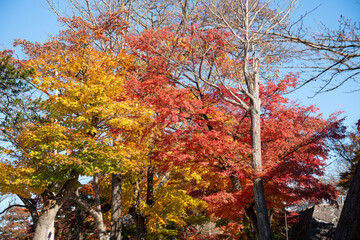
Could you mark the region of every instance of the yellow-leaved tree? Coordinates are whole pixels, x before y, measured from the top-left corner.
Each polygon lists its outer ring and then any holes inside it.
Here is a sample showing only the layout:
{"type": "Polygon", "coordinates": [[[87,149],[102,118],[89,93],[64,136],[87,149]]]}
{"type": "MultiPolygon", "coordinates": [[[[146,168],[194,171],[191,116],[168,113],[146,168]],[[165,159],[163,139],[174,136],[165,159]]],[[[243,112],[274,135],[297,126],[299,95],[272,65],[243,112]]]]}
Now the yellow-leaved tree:
{"type": "Polygon", "coordinates": [[[97,26],[91,25],[79,18],[63,19],[69,27],[44,45],[17,39],[17,44],[22,46],[28,57],[27,67],[34,69],[33,83],[41,97],[37,117],[23,123],[22,131],[17,134],[14,145],[5,150],[9,160],[1,162],[3,168],[8,170],[3,175],[4,180],[0,183],[7,191],[28,199],[35,194],[42,197],[42,208],[38,216],[34,239],[55,239],[54,223],[57,212],[70,197],[87,211],[93,218],[97,226],[98,239],[106,239],[108,231],[100,200],[100,181],[107,192],[111,193],[111,239],[119,239],[121,235],[121,221],[124,216],[134,221],[136,226],[136,239],[154,238],[178,235],[178,230],[192,221],[191,217],[204,211],[206,204],[201,200],[193,198],[187,194],[193,174],[189,168],[179,168],[165,163],[167,159],[157,157],[158,151],[169,151],[160,145],[159,139],[166,135],[166,129],[176,128],[180,126],[177,121],[178,107],[168,102],[179,95],[184,96],[178,101],[189,100],[189,93],[173,86],[159,67],[153,70],[143,61],[137,62],[134,56],[129,54],[125,42],[121,51],[111,47],[113,43],[107,35],[115,31],[121,34],[126,31],[126,26],[118,13],[100,15],[97,26]],[[81,197],[79,191],[79,175],[92,177],[94,207],[81,197]],[[99,45],[108,46],[107,51],[100,50],[99,45]],[[155,76],[151,71],[160,71],[155,76]]]}
{"type": "Polygon", "coordinates": [[[36,74],[33,78],[33,82],[42,97],[38,119],[24,124],[26,130],[19,133],[17,137],[17,144],[5,152],[13,159],[2,163],[4,168],[11,169],[11,174],[6,175],[7,182],[19,195],[28,196],[32,194],[38,194],[42,196],[43,206],[36,226],[34,239],[54,239],[54,220],[57,212],[75,189],[79,186],[78,176],[93,176],[94,180],[95,200],[95,209],[86,205],[96,221],[99,239],[104,239],[106,235],[106,228],[104,224],[101,209],[98,182],[99,174],[120,173],[129,168],[136,168],[137,163],[131,160],[130,156],[138,153],[137,143],[124,142],[119,134],[111,129],[120,129],[127,132],[136,133],[142,132],[151,121],[153,111],[133,98],[129,99],[123,86],[126,77],[133,64],[133,58],[125,52],[104,52],[97,50],[96,44],[111,44],[111,40],[105,37],[104,32],[113,29],[122,32],[125,28],[120,21],[114,21],[109,25],[103,17],[104,22],[95,28],[78,18],[64,20],[70,27],[48,42],[43,44],[36,44],[18,39],[17,44],[22,46],[29,58],[28,67],[35,69],[36,74]]]}

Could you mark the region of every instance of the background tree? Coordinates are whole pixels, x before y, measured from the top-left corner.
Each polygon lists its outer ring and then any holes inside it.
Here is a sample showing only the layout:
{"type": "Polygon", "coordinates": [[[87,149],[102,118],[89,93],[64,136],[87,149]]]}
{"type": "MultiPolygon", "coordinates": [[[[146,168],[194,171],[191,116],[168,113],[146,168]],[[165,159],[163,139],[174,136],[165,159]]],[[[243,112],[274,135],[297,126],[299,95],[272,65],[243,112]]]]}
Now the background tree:
{"type": "Polygon", "coordinates": [[[302,59],[302,65],[294,67],[303,69],[304,80],[301,85],[302,86],[314,81],[320,80],[324,83],[319,84],[319,87],[316,93],[321,93],[331,91],[350,81],[358,82],[358,78],[360,66],[359,60],[360,58],[360,42],[359,44],[360,30],[359,23],[343,17],[339,20],[339,25],[337,30],[331,29],[322,24],[318,30],[309,28],[294,26],[285,33],[274,33],[275,36],[283,38],[294,46],[306,52],[302,59]],[[310,68],[311,72],[307,73],[310,68]]]}
{"type": "MultiPolygon", "coordinates": [[[[17,147],[19,143],[17,140],[18,135],[25,129],[23,123],[27,121],[35,121],[38,117],[38,105],[39,101],[38,97],[34,96],[34,89],[31,83],[30,77],[34,74],[34,69],[25,69],[24,62],[14,59],[11,51],[4,51],[0,53],[0,90],[1,94],[0,101],[0,140],[2,143],[0,148],[4,157],[6,151],[4,146],[10,146],[17,147]]],[[[23,203],[23,207],[29,210],[32,218],[33,228],[35,228],[38,220],[37,205],[36,196],[26,196],[25,198],[21,193],[25,192],[20,188],[16,188],[16,182],[10,183],[6,180],[10,173],[12,175],[11,168],[9,172],[4,171],[1,183],[1,194],[6,194],[11,192],[16,194],[23,203]]],[[[6,169],[8,168],[3,164],[7,161],[2,159],[0,164],[6,169]]]]}
{"type": "Polygon", "coordinates": [[[10,240],[13,239],[27,239],[31,235],[30,231],[31,233],[32,228],[29,220],[30,216],[29,212],[25,209],[21,207],[16,207],[16,206],[11,208],[6,211],[1,213],[1,226],[0,234],[1,238],[10,240]]]}
{"type": "Polygon", "coordinates": [[[349,189],[351,183],[355,172],[356,166],[359,160],[360,143],[359,138],[359,130],[360,130],[359,126],[360,122],[358,120],[357,128],[353,131],[347,133],[347,137],[341,141],[336,141],[333,146],[334,150],[337,155],[338,161],[336,164],[345,166],[343,170],[340,174],[340,180],[338,183],[339,186],[346,190],[349,189]]]}

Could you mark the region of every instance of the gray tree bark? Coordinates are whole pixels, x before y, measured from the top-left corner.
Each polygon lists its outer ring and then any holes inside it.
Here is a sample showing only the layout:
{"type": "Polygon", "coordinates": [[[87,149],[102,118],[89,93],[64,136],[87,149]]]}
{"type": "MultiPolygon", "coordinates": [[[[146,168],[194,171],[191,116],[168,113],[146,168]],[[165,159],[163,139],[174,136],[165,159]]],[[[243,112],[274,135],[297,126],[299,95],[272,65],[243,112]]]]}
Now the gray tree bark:
{"type": "Polygon", "coordinates": [[[95,204],[95,209],[93,209],[91,205],[80,197],[78,190],[73,194],[73,198],[75,202],[76,202],[80,205],[94,218],[98,234],[98,239],[101,240],[105,240],[107,239],[107,235],[106,228],[103,218],[100,199],[99,184],[99,178],[98,174],[94,174],[93,178],[94,180],[94,184],[95,204]]]}
{"type": "Polygon", "coordinates": [[[74,174],[74,177],[66,182],[60,190],[59,193],[44,200],[44,206],[41,213],[40,213],[36,227],[34,236],[33,240],[49,240],[54,239],[55,234],[54,229],[54,221],[57,213],[62,206],[68,199],[71,194],[76,188],[78,185],[78,174],[74,174]]]}
{"type": "Polygon", "coordinates": [[[121,175],[119,174],[112,174],[112,188],[111,209],[111,225],[110,240],[121,240],[122,224],[122,200],[121,202],[122,192],[121,188],[122,184],[121,175]]]}

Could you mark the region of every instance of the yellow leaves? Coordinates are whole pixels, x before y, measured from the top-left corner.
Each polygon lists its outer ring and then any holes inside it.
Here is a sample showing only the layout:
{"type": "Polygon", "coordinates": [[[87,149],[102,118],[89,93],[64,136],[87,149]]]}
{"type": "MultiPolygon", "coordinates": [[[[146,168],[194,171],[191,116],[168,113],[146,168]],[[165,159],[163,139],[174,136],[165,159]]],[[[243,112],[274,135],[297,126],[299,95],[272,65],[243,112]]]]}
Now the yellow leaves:
{"type": "Polygon", "coordinates": [[[155,194],[155,204],[152,206],[146,206],[144,212],[149,216],[148,220],[148,224],[149,230],[153,232],[157,232],[161,231],[161,226],[163,227],[171,222],[175,224],[180,227],[184,226],[186,224],[185,219],[189,212],[190,211],[196,212],[197,211],[203,211],[207,206],[205,202],[200,199],[196,199],[191,197],[187,195],[185,190],[182,190],[173,185],[168,185],[159,189],[155,194]]]}
{"type": "Polygon", "coordinates": [[[27,176],[32,174],[35,170],[31,167],[20,167],[18,164],[14,165],[8,162],[0,162],[0,169],[1,167],[0,176],[0,190],[2,194],[12,193],[13,194],[17,194],[24,197],[29,197],[31,193],[29,187],[32,185],[31,180],[27,176]]]}
{"type": "Polygon", "coordinates": [[[38,85],[40,82],[41,81],[37,78],[34,78],[32,82],[34,85],[38,85]]]}

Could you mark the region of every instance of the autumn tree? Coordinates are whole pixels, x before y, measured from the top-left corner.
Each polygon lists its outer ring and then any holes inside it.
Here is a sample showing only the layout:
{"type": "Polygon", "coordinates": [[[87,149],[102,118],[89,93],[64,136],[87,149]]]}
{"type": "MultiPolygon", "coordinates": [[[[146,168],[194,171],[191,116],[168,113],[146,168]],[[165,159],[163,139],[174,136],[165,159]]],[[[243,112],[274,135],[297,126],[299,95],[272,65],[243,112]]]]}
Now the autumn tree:
{"type": "MultiPolygon", "coordinates": [[[[25,41],[18,41],[30,58],[28,65],[37,70],[33,81],[39,91],[47,95],[42,104],[44,114],[41,121],[26,123],[26,128],[17,138],[19,145],[8,151],[9,155],[14,157],[14,161],[7,163],[7,168],[14,168],[17,177],[22,176],[22,183],[18,183],[24,191],[23,196],[32,192],[42,194],[44,206],[40,215],[35,234],[35,239],[44,239],[48,237],[56,214],[72,192],[78,185],[77,179],[79,175],[95,175],[104,172],[109,173],[120,170],[125,167],[124,158],[125,146],[116,144],[116,137],[108,130],[112,127],[128,129],[141,125],[141,121],[147,122],[149,110],[134,101],[127,101],[121,86],[128,68],[131,66],[132,58],[124,53],[115,55],[98,51],[91,46],[91,41],[102,39],[101,32],[91,32],[87,25],[83,25],[79,19],[67,20],[74,28],[64,31],[50,42],[43,44],[35,44],[25,41]]],[[[104,234],[101,229],[98,234],[104,234]]],[[[129,148],[126,153],[130,152],[129,148]]]]}
{"type": "MultiPolygon", "coordinates": [[[[202,82],[216,89],[227,93],[222,94],[223,98],[238,107],[248,111],[252,120],[252,127],[250,131],[252,138],[252,145],[253,167],[258,177],[254,179],[254,189],[256,212],[259,232],[257,236],[266,239],[271,239],[270,230],[261,175],[262,169],[261,147],[260,118],[261,107],[259,93],[260,86],[261,82],[271,81],[271,77],[267,77],[263,66],[273,64],[277,64],[279,52],[285,52],[278,39],[269,34],[271,32],[279,31],[285,26],[288,15],[294,4],[290,2],[289,7],[283,11],[279,12],[271,9],[269,2],[253,1],[203,1],[202,4],[204,11],[200,15],[209,17],[213,20],[212,24],[207,21],[204,25],[208,28],[219,28],[229,33],[228,41],[229,45],[228,49],[221,49],[230,52],[229,57],[236,59],[235,64],[230,67],[239,68],[233,71],[239,73],[225,75],[223,69],[227,67],[216,61],[218,56],[212,56],[212,59],[205,59],[205,56],[214,54],[214,50],[206,46],[206,39],[202,39],[201,35],[196,36],[196,31],[192,28],[199,22],[193,22],[189,21],[182,29],[176,32],[180,34],[174,38],[179,40],[179,44],[182,44],[182,36],[190,36],[199,40],[197,47],[202,48],[204,45],[207,50],[199,50],[200,54],[203,54],[204,60],[192,67],[187,65],[182,66],[183,62],[173,56],[175,48],[171,46],[167,47],[169,53],[164,53],[170,62],[179,67],[180,71],[187,71],[187,76],[194,76],[192,82],[202,82]],[[237,89],[251,100],[248,103],[239,98],[233,89],[237,89]],[[205,64],[207,69],[211,74],[203,74],[205,64]]],[[[184,59],[190,57],[195,52],[182,52],[184,59]]],[[[185,18],[186,10],[183,15],[183,21],[185,18]]],[[[177,30],[177,25],[172,27],[177,30]]]]}
{"type": "MultiPolygon", "coordinates": [[[[231,102],[231,98],[237,98],[248,104],[250,99],[242,94],[241,90],[231,87],[210,85],[200,79],[210,80],[221,76],[225,78],[236,77],[242,64],[227,55],[225,49],[232,48],[227,43],[228,32],[211,29],[202,29],[195,26],[189,29],[189,34],[178,35],[168,29],[144,32],[144,34],[134,38],[135,53],[146,62],[155,62],[156,67],[149,69],[151,75],[164,74],[179,88],[188,91],[189,100],[183,99],[179,95],[173,96],[167,91],[162,94],[163,98],[155,98],[154,103],[163,101],[177,106],[176,120],[185,123],[187,128],[173,129],[165,136],[161,145],[173,150],[164,153],[163,157],[183,167],[190,166],[192,171],[200,173],[201,184],[207,189],[214,185],[214,189],[202,193],[200,187],[191,191],[196,196],[214,195],[206,198],[218,208],[217,215],[224,217],[223,213],[229,213],[240,221],[245,211],[251,221],[255,234],[257,225],[252,196],[252,180],[256,176],[251,168],[251,139],[247,132],[252,127],[248,111],[239,109],[231,102]],[[227,203],[234,201],[231,211],[225,209],[226,204],[219,204],[219,199],[225,199],[227,203]],[[165,73],[161,72],[164,66],[168,68],[165,73]],[[216,197],[216,193],[225,189],[226,195],[223,191],[216,197]],[[230,199],[243,199],[238,202],[230,199]]],[[[291,74],[284,79],[269,81],[260,86],[259,92],[263,106],[261,110],[262,136],[262,153],[264,157],[263,177],[275,178],[276,170],[285,171],[291,160],[299,169],[293,167],[288,169],[291,173],[273,184],[271,180],[266,179],[267,194],[272,201],[271,208],[284,208],[284,200],[298,190],[298,194],[287,201],[294,203],[304,198],[317,203],[320,198],[334,199],[334,188],[320,183],[313,175],[321,175],[323,171],[322,167],[327,152],[324,139],[342,137],[338,122],[335,117],[326,121],[320,117],[308,117],[308,112],[316,112],[313,107],[303,108],[295,104],[287,106],[288,100],[281,95],[296,85],[296,76],[291,74]],[[324,189],[315,196],[313,189],[309,192],[301,191],[304,185],[324,189]],[[289,186],[291,181],[298,182],[299,186],[289,186]],[[297,162],[308,158],[309,164],[297,162]],[[282,146],[277,153],[273,152],[278,146],[282,146]],[[281,144],[274,140],[285,141],[281,144]],[[277,133],[276,129],[284,129],[277,133]],[[297,154],[302,157],[294,158],[297,154]],[[285,133],[276,137],[278,133],[285,133]],[[306,171],[309,175],[304,177],[306,171]]],[[[158,81],[153,84],[157,92],[165,91],[155,85],[158,81]]]]}
{"type": "Polygon", "coordinates": [[[30,215],[27,209],[21,208],[23,207],[17,207],[15,206],[9,209],[7,209],[4,213],[4,211],[0,214],[2,215],[0,219],[2,227],[0,229],[0,236],[4,239],[27,239],[25,238],[32,234],[30,234],[31,229],[31,225],[29,219],[30,215]]]}
{"type": "Polygon", "coordinates": [[[278,50],[282,51],[282,46],[274,38],[269,35],[269,32],[278,31],[284,26],[289,13],[293,7],[294,2],[291,1],[288,8],[282,11],[275,11],[270,6],[270,2],[241,0],[237,1],[207,1],[203,3],[208,13],[215,21],[214,25],[230,32],[231,40],[230,48],[232,48],[231,57],[237,61],[239,74],[227,76],[222,74],[214,74],[215,78],[209,78],[199,77],[200,81],[202,81],[218,90],[223,89],[229,93],[227,97],[223,94],[224,99],[238,107],[247,111],[251,118],[251,127],[250,131],[252,151],[252,167],[256,176],[253,180],[254,185],[254,199],[256,211],[257,225],[257,239],[271,239],[269,219],[265,198],[262,174],[263,167],[261,136],[261,124],[260,115],[261,111],[260,88],[262,83],[270,81],[266,76],[262,79],[262,67],[267,63],[273,62],[275,65],[278,50]],[[247,103],[237,95],[233,88],[237,89],[241,93],[251,100],[247,103]]]}
{"type": "MultiPolygon", "coordinates": [[[[184,220],[190,209],[204,206],[203,202],[187,195],[183,176],[190,170],[165,170],[158,168],[159,164],[152,159],[152,149],[158,146],[153,144],[156,134],[161,134],[166,125],[162,120],[169,117],[166,112],[160,110],[164,105],[157,109],[157,113],[162,117],[154,128],[154,112],[149,101],[140,99],[148,105],[145,105],[135,95],[131,98],[126,94],[133,87],[130,80],[126,90],[124,84],[133,66],[133,57],[124,52],[110,51],[105,52],[97,50],[96,43],[110,41],[103,33],[106,29],[125,30],[116,16],[105,14],[99,22],[103,21],[104,27],[93,26],[78,18],[64,20],[73,27],[62,32],[51,41],[44,44],[35,44],[22,40],[18,41],[30,58],[28,65],[37,70],[33,81],[37,89],[47,95],[41,103],[43,114],[39,121],[25,123],[26,129],[18,137],[19,147],[8,151],[11,157],[19,156],[20,160],[7,163],[7,167],[22,172],[23,180],[22,184],[14,183],[22,191],[27,188],[27,194],[37,193],[42,195],[44,205],[39,217],[41,221],[36,230],[35,239],[40,239],[46,235],[54,236],[52,224],[56,213],[68,198],[70,193],[78,187],[77,180],[79,175],[93,176],[94,198],[94,208],[76,194],[71,197],[91,214],[96,223],[99,239],[106,238],[107,232],[101,204],[99,179],[107,174],[116,173],[116,178],[125,177],[124,198],[125,209],[137,222],[137,239],[143,239],[148,231],[154,234],[163,234],[156,229],[164,230],[170,221],[180,228],[186,224],[184,220]],[[110,16],[111,24],[104,19],[110,16]],[[53,192],[60,189],[59,193],[55,196],[53,192]],[[52,216],[45,216],[49,211],[52,216]],[[165,196],[171,196],[170,201],[165,196]]],[[[123,208],[117,200],[113,198],[112,202],[123,208]]],[[[163,89],[170,89],[171,85],[163,85],[163,89]]],[[[135,68],[134,73],[141,70],[135,68]]],[[[178,233],[169,231],[173,235],[178,233]]],[[[119,219],[124,215],[120,213],[119,219]]],[[[120,224],[121,219],[115,223],[120,224]]],[[[178,94],[174,89],[174,94],[178,94]]]]}
{"type": "MultiPolygon", "coordinates": [[[[26,69],[23,61],[15,59],[11,51],[1,51],[0,70],[1,82],[0,87],[1,91],[0,108],[0,129],[1,127],[0,138],[2,145],[1,150],[6,151],[2,146],[18,146],[19,142],[17,140],[18,135],[24,130],[24,122],[36,120],[38,116],[38,106],[39,100],[37,96],[34,96],[34,89],[31,83],[30,76],[34,73],[34,69],[26,69]]],[[[7,169],[11,172],[3,172],[1,184],[1,194],[6,194],[11,192],[16,194],[24,205],[17,205],[17,208],[21,206],[29,210],[32,219],[32,223],[35,229],[38,218],[36,196],[29,196],[25,197],[20,194],[23,190],[17,188],[7,181],[9,174],[12,174],[11,169],[7,169]]],[[[7,168],[4,163],[7,161],[2,159],[1,164],[6,170],[7,168]]]]}

